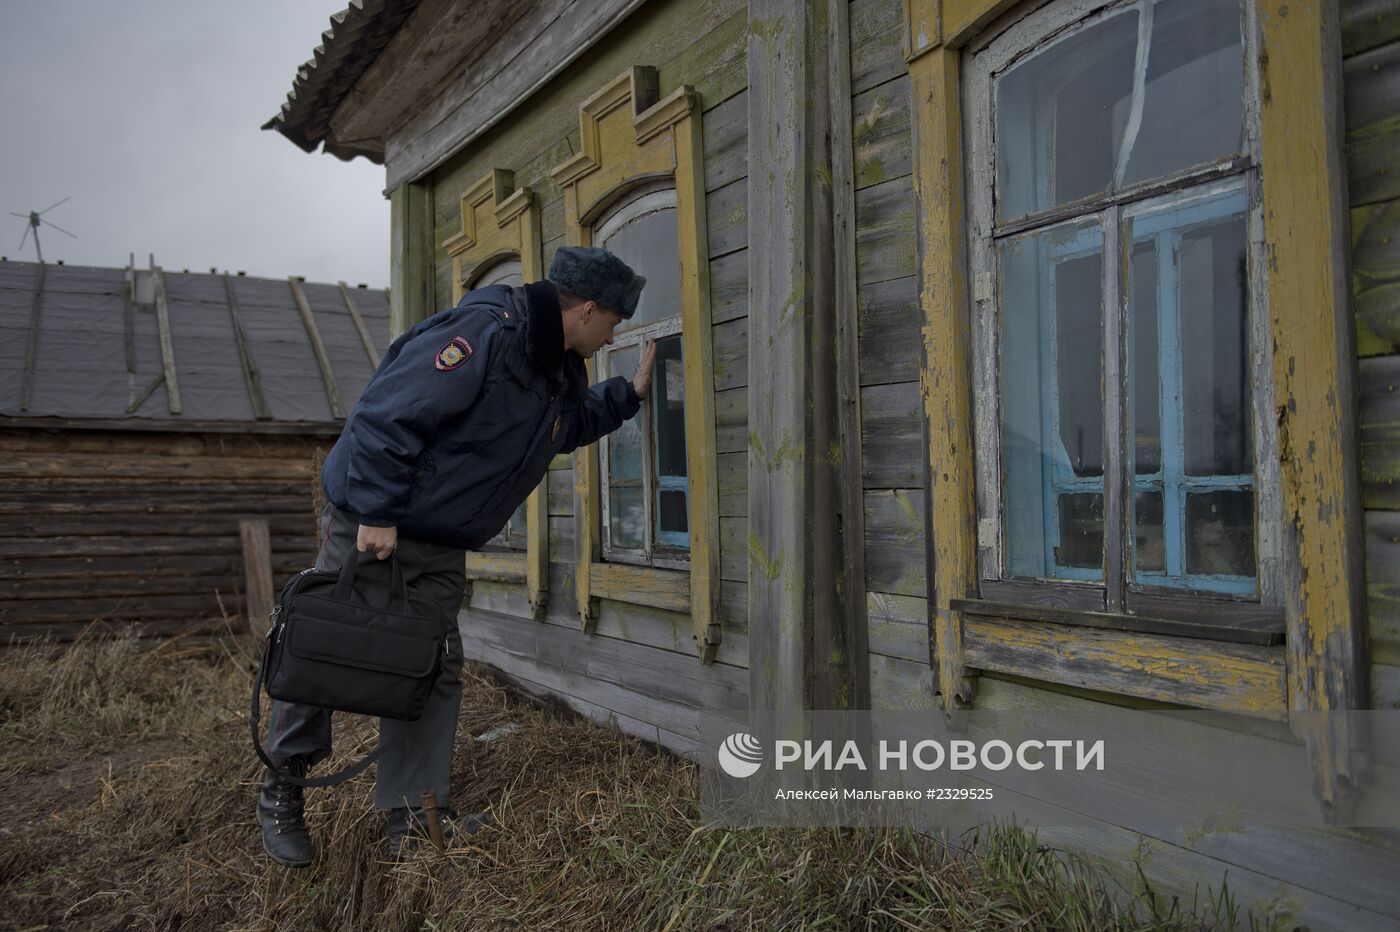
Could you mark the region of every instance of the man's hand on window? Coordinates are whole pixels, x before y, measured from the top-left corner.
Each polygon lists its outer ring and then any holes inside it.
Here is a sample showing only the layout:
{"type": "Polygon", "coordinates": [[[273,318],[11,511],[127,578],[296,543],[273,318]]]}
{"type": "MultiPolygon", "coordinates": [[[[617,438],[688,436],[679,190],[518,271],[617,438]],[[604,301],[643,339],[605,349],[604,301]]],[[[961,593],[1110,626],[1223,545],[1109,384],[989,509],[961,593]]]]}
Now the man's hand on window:
{"type": "Polygon", "coordinates": [[[655,340],[648,338],[645,343],[639,362],[638,369],[632,380],[634,390],[639,398],[646,398],[649,392],[652,378],[652,373],[655,357],[655,340]]]}
{"type": "Polygon", "coordinates": [[[397,527],[374,527],[361,524],[358,529],[357,540],[357,550],[361,552],[372,551],[376,553],[378,559],[383,560],[388,558],[396,548],[397,542],[397,527]]]}

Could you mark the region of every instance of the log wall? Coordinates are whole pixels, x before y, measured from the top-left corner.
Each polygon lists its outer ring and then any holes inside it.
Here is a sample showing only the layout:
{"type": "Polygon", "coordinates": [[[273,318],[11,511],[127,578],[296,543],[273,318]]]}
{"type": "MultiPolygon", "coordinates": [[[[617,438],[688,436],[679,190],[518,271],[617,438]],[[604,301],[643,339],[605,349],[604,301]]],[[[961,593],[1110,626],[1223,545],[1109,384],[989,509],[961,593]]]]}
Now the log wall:
{"type": "Polygon", "coordinates": [[[257,516],[268,521],[275,582],[311,564],[317,551],[316,504],[320,499],[316,465],[334,440],[300,435],[10,428],[0,431],[5,456],[0,461],[0,642],[28,641],[41,637],[70,638],[85,630],[135,630],[147,635],[222,628],[225,613],[241,626],[244,585],[238,520],[257,516]]]}

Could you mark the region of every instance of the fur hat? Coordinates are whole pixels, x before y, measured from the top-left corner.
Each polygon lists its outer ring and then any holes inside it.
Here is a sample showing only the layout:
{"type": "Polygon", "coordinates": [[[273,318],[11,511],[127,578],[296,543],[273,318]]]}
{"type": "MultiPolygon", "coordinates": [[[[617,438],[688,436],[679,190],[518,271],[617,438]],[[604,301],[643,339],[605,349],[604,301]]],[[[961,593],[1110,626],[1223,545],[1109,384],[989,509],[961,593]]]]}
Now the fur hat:
{"type": "Polygon", "coordinates": [[[630,319],[635,313],[646,278],[638,275],[617,256],[603,248],[565,246],[556,250],[547,278],[558,287],[586,299],[594,301],[603,308],[617,312],[625,319],[630,319]]]}

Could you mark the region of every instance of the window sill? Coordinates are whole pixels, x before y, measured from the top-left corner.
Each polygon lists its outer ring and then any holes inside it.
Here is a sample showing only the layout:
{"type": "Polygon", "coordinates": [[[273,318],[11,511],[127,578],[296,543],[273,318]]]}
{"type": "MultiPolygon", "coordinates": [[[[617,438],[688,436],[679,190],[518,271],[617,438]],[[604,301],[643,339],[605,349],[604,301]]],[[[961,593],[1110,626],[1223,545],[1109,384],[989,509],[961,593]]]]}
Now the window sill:
{"type": "MultiPolygon", "coordinates": [[[[1036,621],[1067,626],[1087,627],[1262,646],[1278,646],[1284,644],[1285,622],[1282,610],[1242,603],[1238,608],[1227,603],[1217,603],[1219,612],[1228,613],[1228,620],[1215,620],[1198,611],[1192,613],[1194,617],[1168,617],[1166,613],[1148,615],[1115,613],[1106,611],[980,599],[959,599],[951,601],[951,607],[968,615],[1036,621]]],[[[1166,610],[1166,604],[1158,602],[1157,606],[1166,610]]]]}
{"type": "Polygon", "coordinates": [[[962,615],[962,639],[965,661],[970,670],[1005,673],[1053,683],[1200,708],[1279,719],[1287,717],[1286,653],[1281,643],[1259,643],[1275,640],[1271,632],[1243,634],[1255,642],[1221,639],[1221,634],[1240,634],[1217,625],[1053,607],[971,599],[953,601],[950,606],[962,615]]]}
{"type": "Polygon", "coordinates": [[[465,572],[468,579],[523,584],[527,582],[527,556],[525,552],[487,551],[474,551],[466,553],[465,564],[465,572]]]}
{"type": "Polygon", "coordinates": [[[591,565],[589,572],[590,593],[592,597],[637,604],[687,614],[690,610],[690,573],[686,571],[612,563],[596,563],[591,565]]]}

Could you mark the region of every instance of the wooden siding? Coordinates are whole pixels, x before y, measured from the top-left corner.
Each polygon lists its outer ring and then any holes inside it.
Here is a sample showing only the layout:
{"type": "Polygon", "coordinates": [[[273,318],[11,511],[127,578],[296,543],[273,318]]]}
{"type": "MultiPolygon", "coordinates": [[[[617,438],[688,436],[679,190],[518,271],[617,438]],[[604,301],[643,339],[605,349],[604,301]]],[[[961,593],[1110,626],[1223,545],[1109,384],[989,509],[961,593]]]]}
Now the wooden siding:
{"type": "Polygon", "coordinates": [[[69,638],[89,627],[107,632],[134,628],[151,635],[220,628],[225,611],[241,632],[244,587],[239,520],[261,517],[268,521],[275,581],[311,564],[317,551],[317,462],[332,440],[297,437],[12,428],[2,432],[7,457],[0,465],[0,642],[48,637],[69,638]]]}

